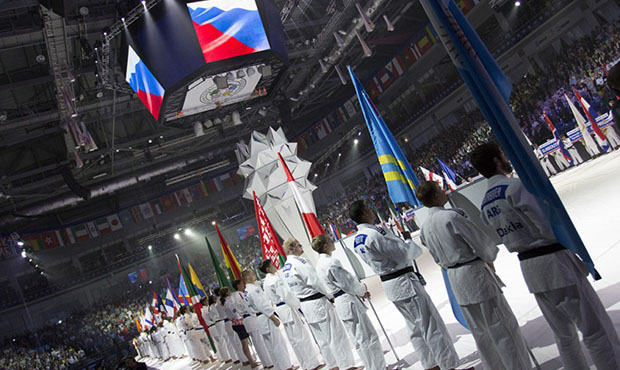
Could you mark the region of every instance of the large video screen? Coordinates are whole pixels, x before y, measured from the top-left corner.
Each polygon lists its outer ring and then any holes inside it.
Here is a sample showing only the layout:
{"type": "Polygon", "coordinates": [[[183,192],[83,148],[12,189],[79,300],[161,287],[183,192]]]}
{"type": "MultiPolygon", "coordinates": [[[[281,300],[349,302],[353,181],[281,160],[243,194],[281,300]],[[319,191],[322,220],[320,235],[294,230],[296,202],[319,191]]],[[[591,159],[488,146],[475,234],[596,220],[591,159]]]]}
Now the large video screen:
{"type": "Polygon", "coordinates": [[[132,47],[128,45],[128,51],[126,75],[126,80],[155,119],[158,119],[164,96],[165,90],[141,59],[132,47]]]}
{"type": "Polygon", "coordinates": [[[187,5],[206,63],[210,63],[239,56],[250,54],[270,49],[269,42],[255,0],[207,0],[188,3],[187,5]]]}
{"type": "Polygon", "coordinates": [[[190,85],[181,111],[177,116],[177,118],[211,110],[215,108],[232,104],[251,99],[261,78],[261,74],[258,71],[258,66],[252,66],[241,70],[241,74],[236,71],[231,72],[234,78],[227,78],[228,86],[222,89],[217,87],[212,77],[201,79],[190,85]]]}

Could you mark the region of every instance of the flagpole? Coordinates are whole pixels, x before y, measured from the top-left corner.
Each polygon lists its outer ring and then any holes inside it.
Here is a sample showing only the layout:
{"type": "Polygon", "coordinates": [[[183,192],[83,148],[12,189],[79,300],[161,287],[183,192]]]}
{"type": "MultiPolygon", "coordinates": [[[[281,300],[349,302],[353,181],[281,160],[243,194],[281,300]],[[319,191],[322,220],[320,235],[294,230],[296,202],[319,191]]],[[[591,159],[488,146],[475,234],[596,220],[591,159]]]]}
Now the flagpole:
{"type": "MultiPolygon", "coordinates": [[[[386,339],[398,363],[402,362],[398,355],[394,348],[389,336],[374,306],[370,297],[368,297],[368,302],[377,320],[386,339]]],[[[343,249],[345,255],[352,267],[353,263],[347,253],[346,247],[342,241],[342,238],[337,239],[343,249]]],[[[361,280],[357,273],[357,272],[354,268],[353,270],[355,273],[358,280],[361,280]]],[[[363,300],[359,297],[357,297],[363,305],[364,304],[363,300]]]]}

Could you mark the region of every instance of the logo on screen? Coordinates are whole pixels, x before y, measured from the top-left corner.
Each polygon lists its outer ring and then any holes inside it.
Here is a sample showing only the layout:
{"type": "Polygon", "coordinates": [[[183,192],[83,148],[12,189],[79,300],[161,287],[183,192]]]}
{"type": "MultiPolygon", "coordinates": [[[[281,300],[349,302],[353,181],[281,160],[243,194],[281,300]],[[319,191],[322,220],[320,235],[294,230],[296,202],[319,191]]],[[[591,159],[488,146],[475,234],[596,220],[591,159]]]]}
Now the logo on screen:
{"type": "Polygon", "coordinates": [[[270,49],[267,37],[255,0],[209,0],[193,2],[187,5],[206,63],[209,63],[270,49]]]}
{"type": "Polygon", "coordinates": [[[164,89],[131,46],[128,46],[128,54],[126,76],[126,80],[155,119],[158,119],[165,91],[164,89]]]}

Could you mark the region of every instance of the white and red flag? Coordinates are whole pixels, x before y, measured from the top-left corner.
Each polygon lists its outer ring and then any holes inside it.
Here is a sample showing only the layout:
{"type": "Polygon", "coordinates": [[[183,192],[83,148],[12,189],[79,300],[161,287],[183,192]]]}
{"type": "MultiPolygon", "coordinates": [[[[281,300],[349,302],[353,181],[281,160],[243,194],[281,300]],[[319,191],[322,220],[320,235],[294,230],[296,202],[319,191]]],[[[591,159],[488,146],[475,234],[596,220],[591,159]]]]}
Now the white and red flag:
{"type": "Polygon", "coordinates": [[[438,183],[443,190],[444,187],[444,180],[442,176],[431,171],[425,168],[420,166],[420,169],[422,172],[426,181],[433,181],[438,183]]]}
{"type": "Polygon", "coordinates": [[[276,234],[266,214],[254,191],[253,193],[256,217],[260,238],[263,255],[263,258],[271,260],[276,268],[279,269],[283,265],[286,260],[286,255],[276,234]]]}
{"type": "Polygon", "coordinates": [[[288,179],[288,185],[293,195],[298,208],[301,214],[311,239],[317,236],[326,233],[319,222],[315,212],[312,209],[305,201],[286,163],[279,152],[278,156],[288,179]]]}
{"type": "Polygon", "coordinates": [[[585,113],[599,142],[599,143],[604,151],[609,151],[610,148],[608,144],[606,135],[603,132],[598,125],[595,118],[599,115],[591,107],[588,103],[579,93],[574,87],[573,90],[585,113]]]}

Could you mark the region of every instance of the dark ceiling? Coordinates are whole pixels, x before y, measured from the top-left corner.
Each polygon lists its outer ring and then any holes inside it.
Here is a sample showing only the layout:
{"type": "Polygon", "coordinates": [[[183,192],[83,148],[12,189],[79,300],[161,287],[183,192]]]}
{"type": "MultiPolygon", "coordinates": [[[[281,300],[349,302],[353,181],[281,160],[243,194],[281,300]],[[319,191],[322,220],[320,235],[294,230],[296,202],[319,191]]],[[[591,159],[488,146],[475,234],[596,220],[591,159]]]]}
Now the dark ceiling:
{"type": "MultiPolygon", "coordinates": [[[[388,60],[405,41],[427,21],[418,2],[395,0],[274,0],[280,10],[290,58],[288,67],[274,90],[266,98],[243,104],[242,126],[222,125],[218,129],[206,130],[204,136],[195,137],[191,120],[159,123],[154,120],[134,94],[127,94],[127,88],[115,91],[102,87],[95,48],[101,45],[102,33],[139,5],[139,1],[81,0],[53,1],[9,0],[0,2],[0,233],[33,228],[33,223],[45,227],[79,219],[93,213],[114,212],[131,202],[136,195],[147,197],[166,192],[166,179],[191,171],[207,178],[229,170],[237,164],[234,153],[235,143],[248,138],[251,131],[282,125],[289,136],[293,136],[352,93],[351,84],[343,85],[332,65],[354,65],[360,79],[365,80],[388,60]],[[63,110],[59,106],[56,69],[60,62],[76,80],[72,83],[79,119],[91,134],[97,149],[87,152],[75,149],[65,129],[63,110]],[[377,27],[369,35],[362,26],[356,3],[369,12],[377,27]],[[101,189],[88,201],[75,201],[76,188],[101,189]],[[372,56],[365,57],[353,30],[357,28],[372,50],[372,56]],[[395,24],[395,31],[388,32],[383,18],[384,14],[395,24]],[[342,47],[337,45],[334,32],[344,40],[342,47]],[[142,178],[137,184],[128,184],[128,179],[142,178]],[[45,29],[46,25],[53,28],[53,38],[45,29]],[[47,14],[49,6],[60,16],[47,14]],[[68,185],[74,177],[76,186],[72,190],[68,185]],[[327,71],[323,72],[318,59],[322,59],[327,71]]],[[[112,39],[109,68],[114,75],[120,73],[120,40],[112,39]]]]}

